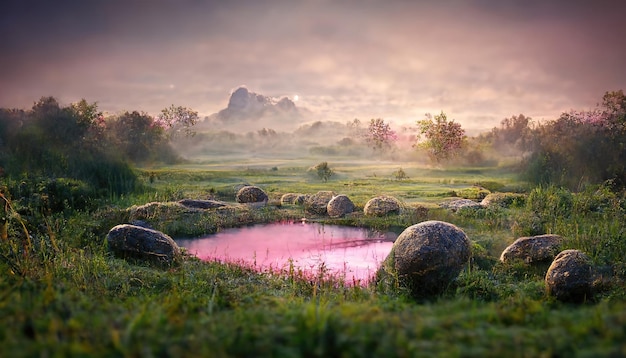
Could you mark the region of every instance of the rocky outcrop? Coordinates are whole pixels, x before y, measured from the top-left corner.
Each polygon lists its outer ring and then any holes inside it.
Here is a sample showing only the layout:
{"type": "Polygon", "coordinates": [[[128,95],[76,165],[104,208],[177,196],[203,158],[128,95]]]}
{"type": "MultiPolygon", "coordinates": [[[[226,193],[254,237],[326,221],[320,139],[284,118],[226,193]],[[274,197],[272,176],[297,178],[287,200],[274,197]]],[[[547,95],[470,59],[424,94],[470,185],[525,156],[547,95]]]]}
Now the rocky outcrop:
{"type": "Polygon", "coordinates": [[[342,194],[335,196],[328,202],[327,207],[327,212],[330,217],[336,218],[345,216],[345,215],[354,211],[355,207],[354,203],[350,200],[348,196],[342,194]]]}
{"type": "Polygon", "coordinates": [[[521,237],[516,240],[501,253],[500,261],[504,263],[509,263],[515,260],[521,260],[527,264],[551,262],[561,249],[561,245],[563,241],[562,237],[558,235],[546,234],[547,235],[542,235],[527,237],[521,237]]]}
{"type": "Polygon", "coordinates": [[[238,190],[235,198],[238,203],[244,203],[248,204],[251,203],[267,203],[268,199],[268,195],[260,188],[256,186],[245,186],[238,190]]]}
{"type": "Polygon", "coordinates": [[[426,297],[441,293],[457,277],[464,265],[466,265],[470,257],[471,249],[470,241],[462,230],[451,224],[440,221],[426,221],[406,228],[397,238],[392,247],[390,254],[385,260],[377,275],[378,279],[389,282],[397,279],[398,284],[406,288],[416,297],[426,297]]]}
{"type": "Polygon", "coordinates": [[[180,249],[173,239],[162,232],[143,227],[126,224],[122,224],[112,228],[107,235],[107,241],[109,248],[114,255],[121,258],[128,259],[145,261],[159,265],[170,266],[178,263],[182,260],[182,255],[180,249]]]}
{"type": "Polygon", "coordinates": [[[578,303],[593,299],[594,290],[594,282],[595,276],[590,258],[584,253],[578,250],[564,250],[555,257],[546,274],[545,278],[545,282],[548,295],[554,297],[560,301],[578,303]]]}
{"type": "Polygon", "coordinates": [[[379,196],[371,199],[367,202],[364,208],[364,214],[368,216],[384,216],[390,214],[398,214],[400,211],[400,202],[396,198],[389,196],[379,196]]]}
{"type": "Polygon", "coordinates": [[[226,108],[217,113],[217,119],[224,121],[259,119],[265,116],[290,115],[293,116],[298,114],[295,103],[288,98],[284,97],[277,101],[270,97],[264,96],[250,91],[244,87],[239,87],[230,96],[228,104],[226,108]]]}
{"type": "Polygon", "coordinates": [[[336,194],[331,191],[320,191],[315,194],[308,196],[305,201],[304,204],[305,211],[311,214],[318,215],[327,215],[327,205],[336,194]]]}

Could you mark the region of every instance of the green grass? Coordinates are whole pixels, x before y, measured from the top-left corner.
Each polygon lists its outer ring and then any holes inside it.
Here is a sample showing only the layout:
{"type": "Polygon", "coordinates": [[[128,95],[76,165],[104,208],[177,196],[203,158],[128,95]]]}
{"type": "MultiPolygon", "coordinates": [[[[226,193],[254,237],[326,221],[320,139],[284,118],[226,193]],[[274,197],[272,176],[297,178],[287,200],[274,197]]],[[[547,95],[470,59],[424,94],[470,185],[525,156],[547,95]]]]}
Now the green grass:
{"type": "MultiPolygon", "coordinates": [[[[398,181],[391,176],[399,167],[392,163],[367,164],[328,163],[338,173],[325,184],[305,171],[318,162],[270,163],[268,167],[226,167],[223,162],[209,168],[190,165],[173,168],[149,168],[142,177],[148,188],[142,192],[118,199],[95,212],[78,212],[69,217],[53,216],[47,217],[48,234],[34,237],[31,249],[24,248],[19,231],[13,228],[9,239],[0,241],[0,357],[60,356],[113,356],[136,357],[167,356],[349,357],[466,356],[485,357],[626,356],[626,263],[626,232],[624,194],[614,194],[601,189],[579,194],[569,194],[553,187],[533,189],[529,194],[530,200],[520,207],[452,212],[437,207],[437,203],[450,198],[450,192],[466,189],[479,182],[522,187],[511,174],[496,168],[459,169],[446,171],[404,166],[409,179],[398,181]],[[104,240],[107,230],[127,218],[125,208],[153,201],[172,201],[187,197],[233,201],[237,184],[255,184],[265,189],[274,201],[286,192],[314,193],[319,190],[331,190],[351,196],[360,211],[368,199],[379,194],[394,195],[408,207],[401,215],[372,219],[358,213],[343,219],[319,219],[331,223],[382,228],[402,228],[426,219],[445,220],[464,229],[474,244],[472,261],[441,295],[425,301],[414,301],[400,287],[354,286],[338,277],[330,277],[323,271],[311,276],[292,268],[282,273],[259,272],[233,264],[206,263],[190,257],[178,267],[164,269],[117,259],[108,252],[104,240]],[[519,236],[535,229],[564,235],[567,246],[588,252],[598,266],[611,268],[611,282],[590,301],[579,305],[562,304],[545,295],[543,273],[519,263],[505,266],[496,260],[503,248],[519,236]],[[415,210],[420,205],[431,209],[426,213],[415,210]],[[154,172],[157,179],[150,183],[149,172],[154,172]]],[[[247,222],[269,221],[303,216],[300,207],[272,205],[260,211],[238,213],[247,222]]],[[[167,233],[184,233],[198,218],[177,226],[172,215],[153,220],[167,233]]],[[[238,223],[210,215],[191,232],[230,226],[238,223]]]]}

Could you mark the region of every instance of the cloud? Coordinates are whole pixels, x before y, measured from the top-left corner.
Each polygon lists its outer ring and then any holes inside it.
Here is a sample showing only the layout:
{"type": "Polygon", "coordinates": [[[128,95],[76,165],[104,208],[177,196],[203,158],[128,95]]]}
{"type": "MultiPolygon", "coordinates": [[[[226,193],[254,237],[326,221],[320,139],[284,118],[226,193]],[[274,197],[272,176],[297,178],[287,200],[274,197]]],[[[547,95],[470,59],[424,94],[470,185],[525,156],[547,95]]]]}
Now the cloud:
{"type": "Polygon", "coordinates": [[[607,90],[626,88],[626,49],[619,44],[626,35],[620,16],[626,9],[619,3],[600,0],[590,5],[584,2],[507,1],[345,1],[320,0],[298,1],[151,1],[149,6],[140,1],[97,1],[86,3],[67,0],[53,3],[36,1],[34,6],[12,1],[0,18],[0,45],[9,53],[0,60],[0,106],[28,107],[41,96],[54,95],[67,102],[83,98],[98,102],[106,111],[141,110],[154,113],[173,103],[193,108],[206,116],[225,108],[232,88],[245,82],[251,90],[274,98],[298,93],[302,99],[297,103],[324,119],[343,121],[381,117],[400,123],[413,123],[427,112],[436,113],[442,110],[466,126],[489,128],[508,116],[523,113],[538,119],[555,117],[563,110],[592,107],[607,90]]]}

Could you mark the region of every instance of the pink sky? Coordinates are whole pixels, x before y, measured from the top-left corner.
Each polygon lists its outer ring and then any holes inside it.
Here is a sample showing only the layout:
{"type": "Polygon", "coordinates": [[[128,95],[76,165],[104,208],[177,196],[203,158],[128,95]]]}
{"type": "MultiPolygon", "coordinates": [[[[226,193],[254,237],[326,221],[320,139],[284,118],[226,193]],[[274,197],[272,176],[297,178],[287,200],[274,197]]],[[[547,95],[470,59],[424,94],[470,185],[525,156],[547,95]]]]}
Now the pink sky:
{"type": "Polygon", "coordinates": [[[423,114],[444,112],[467,128],[490,129],[504,118],[522,113],[539,120],[556,118],[562,111],[589,109],[599,102],[605,91],[626,89],[626,27],[623,23],[625,1],[537,1],[489,0],[447,1],[357,0],[249,1],[156,0],[30,1],[7,0],[0,10],[0,107],[29,108],[39,97],[52,95],[65,104],[85,98],[111,114],[123,110],[139,110],[154,114],[173,103],[197,110],[203,117],[226,107],[230,91],[243,84],[252,91],[269,96],[298,96],[297,106],[309,109],[319,120],[385,119],[396,125],[423,120],[423,114]]]}

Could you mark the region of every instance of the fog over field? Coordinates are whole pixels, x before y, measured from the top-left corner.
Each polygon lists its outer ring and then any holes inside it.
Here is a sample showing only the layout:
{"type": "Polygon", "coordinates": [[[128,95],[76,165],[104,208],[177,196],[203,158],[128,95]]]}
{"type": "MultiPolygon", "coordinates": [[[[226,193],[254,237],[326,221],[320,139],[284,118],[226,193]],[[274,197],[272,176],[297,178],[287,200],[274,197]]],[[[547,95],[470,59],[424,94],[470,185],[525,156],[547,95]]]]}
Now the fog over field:
{"type": "Polygon", "coordinates": [[[181,138],[173,143],[175,148],[183,157],[193,160],[201,160],[217,155],[239,157],[262,157],[291,158],[314,157],[326,158],[339,157],[351,157],[356,160],[373,158],[393,160],[412,159],[412,146],[415,142],[416,127],[407,126],[400,128],[396,139],[389,148],[376,150],[367,141],[365,136],[370,120],[353,119],[343,122],[328,120],[323,120],[305,108],[300,108],[297,103],[287,97],[273,98],[254,92],[243,86],[233,91],[223,109],[200,120],[194,127],[195,136],[181,138]]]}

